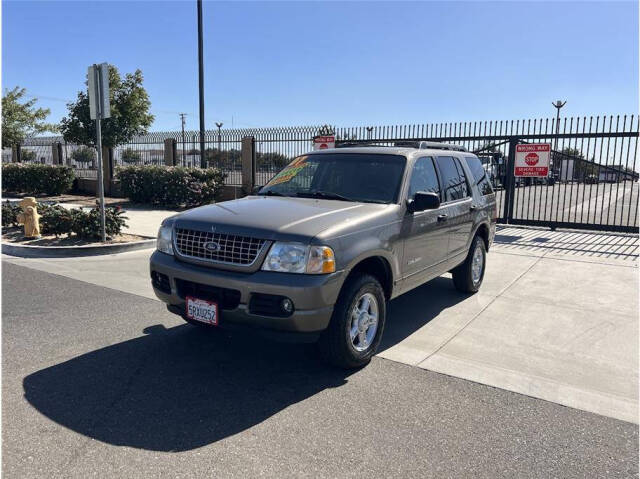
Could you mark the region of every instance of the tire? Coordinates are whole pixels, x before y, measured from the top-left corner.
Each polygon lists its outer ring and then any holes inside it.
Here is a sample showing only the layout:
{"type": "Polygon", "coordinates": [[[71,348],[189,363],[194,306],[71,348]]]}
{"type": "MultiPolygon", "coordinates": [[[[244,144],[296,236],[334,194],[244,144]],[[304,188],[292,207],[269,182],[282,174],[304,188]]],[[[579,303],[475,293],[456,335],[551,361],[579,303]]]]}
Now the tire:
{"type": "Polygon", "coordinates": [[[452,276],[455,287],[460,291],[466,293],[474,293],[478,291],[481,286],[484,277],[486,266],[486,250],[484,241],[481,237],[476,235],[473,240],[468,254],[464,262],[452,270],[452,276]],[[474,256],[478,260],[477,254],[481,260],[479,275],[477,269],[474,276],[474,256]]]}
{"type": "Polygon", "coordinates": [[[343,286],[337,302],[336,302],[328,328],[323,332],[318,343],[320,353],[327,362],[339,368],[350,369],[356,368],[366,365],[377,350],[381,340],[386,320],[386,302],[383,290],[378,280],[373,276],[366,274],[358,274],[349,278],[343,286]],[[374,331],[371,320],[377,310],[377,320],[374,331]],[[355,321],[356,307],[364,312],[355,321]],[[365,298],[368,303],[364,304],[365,298]],[[366,304],[368,307],[365,313],[366,304]]]}

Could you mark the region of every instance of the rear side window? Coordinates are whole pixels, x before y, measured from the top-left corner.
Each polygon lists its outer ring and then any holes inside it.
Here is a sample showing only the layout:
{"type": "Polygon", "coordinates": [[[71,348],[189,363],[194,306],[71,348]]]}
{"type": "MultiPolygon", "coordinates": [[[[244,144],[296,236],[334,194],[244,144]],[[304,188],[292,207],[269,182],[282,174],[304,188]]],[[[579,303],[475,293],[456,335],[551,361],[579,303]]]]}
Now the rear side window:
{"type": "Polygon", "coordinates": [[[487,174],[487,172],[483,166],[480,160],[476,157],[467,156],[465,159],[473,176],[475,185],[478,185],[480,191],[482,195],[487,195],[493,193],[493,189],[491,185],[490,179],[487,174]]]}
{"type": "Polygon", "coordinates": [[[443,188],[443,198],[445,202],[466,198],[469,194],[464,170],[458,160],[452,157],[446,156],[439,156],[436,160],[441,176],[443,188]]]}
{"type": "Polygon", "coordinates": [[[408,195],[408,198],[413,198],[417,191],[437,193],[440,197],[440,189],[437,174],[431,157],[423,157],[416,160],[412,171],[408,195]]]}

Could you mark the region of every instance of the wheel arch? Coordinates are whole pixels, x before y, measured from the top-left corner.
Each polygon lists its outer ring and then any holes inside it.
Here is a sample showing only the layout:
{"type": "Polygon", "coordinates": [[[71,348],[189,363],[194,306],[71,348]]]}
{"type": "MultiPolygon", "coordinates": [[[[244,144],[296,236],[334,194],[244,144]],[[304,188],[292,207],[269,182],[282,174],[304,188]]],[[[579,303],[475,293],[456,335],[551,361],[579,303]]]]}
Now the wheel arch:
{"type": "Polygon", "coordinates": [[[393,274],[391,266],[388,260],[384,256],[374,255],[360,259],[350,270],[345,282],[357,274],[369,274],[377,278],[382,287],[387,300],[391,299],[393,288],[393,274]]]}

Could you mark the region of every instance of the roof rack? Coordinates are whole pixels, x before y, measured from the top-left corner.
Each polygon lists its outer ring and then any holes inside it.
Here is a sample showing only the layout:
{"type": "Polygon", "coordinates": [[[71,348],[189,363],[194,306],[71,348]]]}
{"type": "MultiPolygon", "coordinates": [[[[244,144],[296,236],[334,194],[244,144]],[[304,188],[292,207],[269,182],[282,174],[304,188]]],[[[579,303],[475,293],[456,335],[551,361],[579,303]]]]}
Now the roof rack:
{"type": "Polygon", "coordinates": [[[459,145],[436,142],[429,141],[407,140],[401,141],[396,141],[393,146],[402,147],[407,147],[421,149],[438,149],[456,151],[466,152],[467,149],[459,145]]]}
{"type": "Polygon", "coordinates": [[[420,149],[436,149],[465,152],[469,150],[461,146],[452,144],[427,141],[411,140],[405,140],[395,141],[392,145],[380,143],[387,143],[382,140],[376,141],[360,141],[356,140],[354,141],[343,141],[336,144],[336,148],[365,147],[400,147],[420,149]]]}

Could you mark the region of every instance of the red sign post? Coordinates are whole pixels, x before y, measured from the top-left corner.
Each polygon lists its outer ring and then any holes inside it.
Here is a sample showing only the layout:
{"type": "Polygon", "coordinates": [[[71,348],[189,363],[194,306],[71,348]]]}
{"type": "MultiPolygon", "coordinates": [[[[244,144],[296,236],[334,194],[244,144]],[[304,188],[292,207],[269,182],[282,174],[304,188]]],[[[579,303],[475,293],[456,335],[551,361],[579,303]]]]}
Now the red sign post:
{"type": "Polygon", "coordinates": [[[522,144],[516,145],[516,150],[514,170],[514,176],[519,177],[547,177],[549,173],[550,156],[551,148],[551,144],[546,143],[542,144],[522,144]]]}

